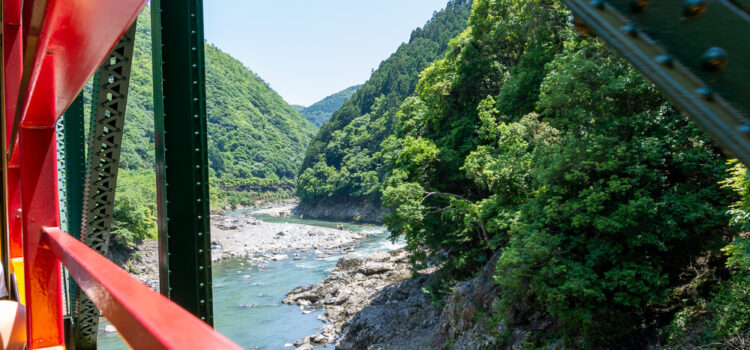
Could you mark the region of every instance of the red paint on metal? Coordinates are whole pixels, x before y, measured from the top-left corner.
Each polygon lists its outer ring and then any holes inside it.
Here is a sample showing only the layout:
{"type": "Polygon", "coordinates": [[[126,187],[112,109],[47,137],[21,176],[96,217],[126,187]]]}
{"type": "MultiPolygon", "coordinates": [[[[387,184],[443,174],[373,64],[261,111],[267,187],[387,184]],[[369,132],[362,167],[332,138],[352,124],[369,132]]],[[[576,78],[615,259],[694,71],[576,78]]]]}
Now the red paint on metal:
{"type": "Polygon", "coordinates": [[[146,0],[48,0],[44,21],[41,30],[24,107],[21,125],[29,127],[52,127],[55,121],[67,108],[120,38],[137,17],[141,10],[146,5],[146,0]]]}
{"type": "Polygon", "coordinates": [[[56,133],[54,129],[35,129],[21,128],[19,135],[20,166],[23,238],[24,271],[27,318],[28,349],[34,349],[64,345],[61,270],[60,263],[51,251],[40,246],[43,226],[59,226],[59,216],[57,182],[56,133]]]}
{"type": "Polygon", "coordinates": [[[44,229],[43,237],[44,241],[70,272],[73,277],[86,294],[96,305],[104,315],[118,330],[128,344],[135,349],[242,349],[240,347],[179,306],[135,279],[122,269],[61,230],[56,227],[44,229]]]}
{"type": "MultiPolygon", "coordinates": [[[[23,64],[23,48],[21,28],[21,0],[4,0],[3,35],[4,73],[5,111],[6,119],[5,123],[7,148],[10,142],[13,125],[13,116],[15,115],[23,64]]],[[[7,187],[8,191],[6,200],[8,204],[7,209],[9,245],[11,258],[22,257],[20,202],[20,180],[17,157],[12,161],[7,172],[7,187]]]]}

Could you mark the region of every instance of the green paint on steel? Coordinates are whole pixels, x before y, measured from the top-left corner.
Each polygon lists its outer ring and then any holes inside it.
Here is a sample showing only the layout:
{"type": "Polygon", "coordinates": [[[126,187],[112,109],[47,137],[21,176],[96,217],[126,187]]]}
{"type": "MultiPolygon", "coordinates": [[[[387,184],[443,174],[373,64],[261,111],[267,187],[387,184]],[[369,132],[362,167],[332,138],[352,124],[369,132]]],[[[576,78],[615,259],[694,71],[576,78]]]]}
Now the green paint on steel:
{"type": "Polygon", "coordinates": [[[202,0],[152,0],[152,24],[154,59],[156,150],[157,169],[160,258],[160,280],[162,293],[207,323],[213,326],[213,306],[210,251],[209,196],[205,94],[204,48],[202,0]]]}
{"type": "MultiPolygon", "coordinates": [[[[117,44],[108,58],[102,65],[94,79],[92,114],[91,126],[89,133],[87,165],[83,190],[80,230],[80,238],[85,244],[106,257],[108,252],[114,211],[114,205],[122,139],[126,113],[128,92],[133,55],[136,25],[134,23],[117,44]]],[[[96,349],[99,312],[89,298],[79,290],[76,293],[74,315],[75,349],[80,350],[96,349]]]]}
{"type": "Polygon", "coordinates": [[[642,32],[684,65],[710,88],[731,103],[745,118],[750,118],[750,82],[750,16],[722,0],[700,0],[705,11],[693,17],[685,16],[685,1],[651,1],[647,9],[639,13],[632,13],[631,8],[632,0],[608,0],[607,3],[624,15],[642,32]],[[713,48],[721,49],[727,53],[727,64],[721,69],[706,69],[702,57],[713,48]]]}
{"type": "MultiPolygon", "coordinates": [[[[65,198],[64,203],[66,207],[67,227],[63,228],[70,234],[76,238],[80,238],[82,218],[85,169],[85,143],[84,118],[84,101],[82,92],[77,97],[62,117],[63,129],[64,168],[65,198]]],[[[66,339],[70,339],[67,347],[74,348],[73,339],[75,338],[71,320],[75,319],[73,304],[77,288],[76,283],[72,277],[68,276],[65,282],[65,299],[70,318],[66,318],[65,323],[66,339]]]]}
{"type": "Polygon", "coordinates": [[[85,170],[85,143],[86,141],[84,131],[84,103],[82,94],[80,94],[65,113],[63,117],[64,130],[65,176],[67,199],[67,211],[68,223],[67,232],[77,238],[80,238],[81,225],[82,219],[83,197],[85,170]]]}
{"type": "MultiPolygon", "coordinates": [[[[722,0],[647,1],[648,5],[634,9],[630,0],[563,0],[570,8],[578,20],[583,22],[600,38],[609,44],[653,82],[679,107],[690,115],[703,130],[746,165],[750,164],[750,100],[745,97],[750,95],[750,40],[745,40],[740,33],[750,33],[750,15],[728,1],[722,0]]],[[[744,3],[748,0],[743,0],[735,3],[744,3]]]]}

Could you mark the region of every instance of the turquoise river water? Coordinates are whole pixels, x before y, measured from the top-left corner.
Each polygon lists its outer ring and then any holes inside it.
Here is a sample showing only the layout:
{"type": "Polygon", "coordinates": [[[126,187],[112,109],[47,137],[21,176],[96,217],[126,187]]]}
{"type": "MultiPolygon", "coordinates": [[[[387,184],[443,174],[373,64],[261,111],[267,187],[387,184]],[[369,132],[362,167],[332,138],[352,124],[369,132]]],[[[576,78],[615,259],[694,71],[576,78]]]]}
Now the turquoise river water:
{"type": "MultiPolygon", "coordinates": [[[[353,253],[333,255],[320,260],[315,255],[292,251],[288,255],[299,253],[305,259],[297,261],[290,259],[277,262],[269,262],[266,269],[259,269],[249,264],[247,259],[235,258],[213,264],[214,308],[215,327],[218,331],[246,349],[285,349],[283,345],[316,333],[321,330],[323,323],[316,318],[324,313],[318,310],[304,316],[297,306],[281,304],[288,291],[298,286],[317,283],[328,275],[342,256],[362,257],[375,252],[392,250],[404,245],[391,243],[385,228],[376,226],[361,226],[353,224],[345,224],[346,229],[370,234],[366,239],[357,243],[353,253]],[[246,275],[251,275],[251,279],[242,279],[246,275]]],[[[109,324],[102,318],[98,340],[100,349],[112,350],[129,349],[116,333],[104,333],[104,327],[109,324]]],[[[278,218],[259,214],[256,218],[270,222],[283,222],[335,228],[338,223],[312,220],[304,220],[297,217],[288,217],[278,218]]]]}

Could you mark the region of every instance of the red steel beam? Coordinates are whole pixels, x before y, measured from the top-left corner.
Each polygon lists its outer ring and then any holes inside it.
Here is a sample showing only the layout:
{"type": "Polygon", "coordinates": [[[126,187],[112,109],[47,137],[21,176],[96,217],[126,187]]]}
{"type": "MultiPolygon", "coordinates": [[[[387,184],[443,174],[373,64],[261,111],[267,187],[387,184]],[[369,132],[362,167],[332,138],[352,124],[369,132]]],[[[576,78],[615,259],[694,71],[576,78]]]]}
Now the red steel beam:
{"type": "Polygon", "coordinates": [[[57,171],[56,133],[54,129],[32,129],[21,127],[19,137],[22,219],[25,291],[26,300],[28,349],[44,348],[64,345],[62,291],[60,262],[49,249],[44,249],[41,244],[43,226],[59,226],[58,190],[57,171]]]}
{"type": "Polygon", "coordinates": [[[136,349],[242,349],[240,347],[182,308],[140,282],[113,263],[56,227],[43,229],[43,241],[70,272],[82,290],[95,304],[104,315],[118,330],[128,345],[136,349]]]}
{"type": "MultiPolygon", "coordinates": [[[[21,22],[21,0],[5,0],[3,16],[3,35],[4,73],[5,113],[6,119],[3,130],[5,130],[6,150],[9,149],[13,124],[13,116],[15,116],[23,65],[23,44],[21,22]]],[[[7,188],[6,198],[4,198],[6,204],[9,245],[11,258],[17,258],[22,257],[20,201],[20,178],[17,160],[15,164],[9,164],[9,168],[6,174],[7,188]]]]}
{"type": "MultiPolygon", "coordinates": [[[[21,110],[7,118],[13,118],[14,131],[20,127],[39,128],[51,128],[59,116],[64,112],[123,34],[136,19],[148,0],[26,0],[21,17],[32,23],[22,23],[26,33],[24,76],[20,87],[22,96],[17,100],[21,110]],[[43,17],[39,23],[40,10],[43,17]]],[[[17,135],[10,142],[12,160],[15,156],[17,135]]]]}

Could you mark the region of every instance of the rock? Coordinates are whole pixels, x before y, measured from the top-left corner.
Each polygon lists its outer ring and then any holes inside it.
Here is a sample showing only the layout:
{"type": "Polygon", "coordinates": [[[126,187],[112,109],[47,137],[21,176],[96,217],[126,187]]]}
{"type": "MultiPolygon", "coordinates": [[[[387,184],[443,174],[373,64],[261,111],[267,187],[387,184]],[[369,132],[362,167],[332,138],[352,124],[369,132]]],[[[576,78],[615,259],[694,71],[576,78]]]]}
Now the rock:
{"type": "Polygon", "coordinates": [[[372,262],[368,262],[358,269],[358,272],[363,274],[367,276],[383,273],[391,270],[395,267],[392,263],[372,262]]]}
{"type": "Polygon", "coordinates": [[[242,305],[242,308],[250,309],[253,308],[254,308],[258,305],[254,304],[251,303],[249,304],[242,305]]]}
{"type": "Polygon", "coordinates": [[[279,232],[275,235],[280,236],[285,236],[285,233],[283,232],[279,232]]]}
{"type": "Polygon", "coordinates": [[[289,258],[289,256],[285,254],[277,254],[270,257],[270,260],[275,261],[280,261],[285,260],[289,258]]]}
{"type": "MultiPolygon", "coordinates": [[[[323,322],[332,322],[323,326],[323,332],[313,337],[313,344],[319,344],[336,343],[336,339],[343,325],[368,306],[372,301],[373,296],[377,296],[387,286],[400,282],[409,277],[411,273],[408,259],[402,259],[403,254],[396,254],[380,253],[362,259],[345,257],[340,259],[331,274],[320,284],[298,287],[288,293],[283,303],[306,305],[310,303],[309,307],[325,307],[325,316],[321,315],[317,318],[323,322]]],[[[379,318],[380,326],[392,322],[392,314],[379,318]]],[[[419,303],[419,307],[431,306],[426,297],[424,303],[419,303]]],[[[402,312],[399,308],[405,305],[397,303],[393,308],[402,312]]],[[[412,286],[412,288],[422,294],[422,289],[412,286]]],[[[437,324],[438,317],[436,312],[433,318],[437,324]]],[[[400,348],[398,347],[382,347],[386,348],[400,348]]],[[[386,333],[384,339],[389,338],[386,333]]],[[[385,327],[392,331],[391,327],[385,327]]],[[[411,348],[421,348],[417,346],[411,348]]]]}
{"type": "Polygon", "coordinates": [[[118,332],[117,331],[117,330],[113,325],[109,324],[104,327],[104,333],[109,333],[109,334],[118,332]]]}
{"type": "Polygon", "coordinates": [[[304,344],[296,348],[299,350],[314,350],[314,346],[310,344],[304,344]]]}
{"type": "Polygon", "coordinates": [[[294,344],[290,343],[286,343],[282,346],[285,348],[289,348],[294,347],[294,344]]]}
{"type": "Polygon", "coordinates": [[[244,275],[243,278],[244,279],[246,280],[251,278],[251,276],[249,275],[244,275]]]}

